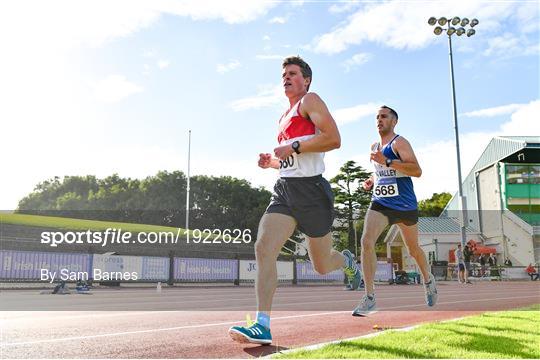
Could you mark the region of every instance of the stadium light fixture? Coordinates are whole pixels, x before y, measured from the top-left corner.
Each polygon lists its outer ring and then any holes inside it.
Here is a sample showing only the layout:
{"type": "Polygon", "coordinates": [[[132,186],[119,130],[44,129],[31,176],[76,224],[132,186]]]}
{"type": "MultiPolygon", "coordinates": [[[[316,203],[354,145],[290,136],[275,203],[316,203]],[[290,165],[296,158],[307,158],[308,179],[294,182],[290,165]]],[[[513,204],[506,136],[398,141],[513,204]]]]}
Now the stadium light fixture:
{"type": "MultiPolygon", "coordinates": [[[[450,67],[451,87],[452,95],[453,115],[455,135],[457,164],[459,192],[459,196],[461,208],[461,244],[464,249],[466,242],[466,227],[468,222],[467,217],[467,207],[466,198],[463,194],[461,167],[458,124],[455,87],[453,63],[452,44],[451,39],[454,34],[461,37],[465,32],[468,38],[472,36],[477,32],[472,28],[480,22],[475,18],[469,22],[468,18],[459,19],[460,17],[455,16],[450,18],[440,17],[436,22],[441,26],[436,26],[434,29],[434,34],[438,36],[445,30],[448,37],[450,67]],[[441,27],[446,25],[448,22],[448,26],[446,29],[441,27]],[[468,24],[470,29],[464,29],[468,24]],[[455,27],[459,24],[461,26],[457,29],[455,27]]],[[[435,17],[430,17],[428,21],[428,25],[435,26],[435,17]]]]}

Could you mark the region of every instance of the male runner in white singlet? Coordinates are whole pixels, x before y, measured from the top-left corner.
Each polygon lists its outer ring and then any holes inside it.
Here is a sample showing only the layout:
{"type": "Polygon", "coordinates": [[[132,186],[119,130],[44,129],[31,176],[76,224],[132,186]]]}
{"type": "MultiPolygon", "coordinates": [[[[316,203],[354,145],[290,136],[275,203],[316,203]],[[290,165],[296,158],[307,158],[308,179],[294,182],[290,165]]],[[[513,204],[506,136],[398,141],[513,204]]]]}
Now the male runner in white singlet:
{"type": "Polygon", "coordinates": [[[325,152],[341,147],[340,135],[335,122],[325,104],[317,94],[308,91],[312,80],[311,68],[302,58],[296,56],[284,59],[282,66],[282,82],[285,94],[289,100],[290,107],[282,116],[279,122],[278,142],[279,146],[274,149],[274,156],[268,153],[259,155],[258,166],[264,169],[269,168],[278,169],[280,177],[275,186],[271,201],[260,221],[255,249],[257,264],[257,275],[255,283],[257,298],[257,321],[250,327],[234,326],[230,328],[229,333],[234,340],[245,343],[270,344],[272,340],[270,329],[270,315],[273,297],[277,284],[277,258],[281,249],[296,227],[307,236],[308,252],[314,268],[320,275],[343,268],[355,288],[359,287],[361,280],[361,274],[352,253],[346,249],[342,254],[332,248],[331,226],[334,218],[333,196],[330,184],[321,176],[325,169],[323,160],[325,152]]]}
{"type": "Polygon", "coordinates": [[[362,267],[365,285],[365,294],[360,303],[353,311],[353,316],[364,316],[376,310],[374,290],[374,277],[376,269],[377,260],[374,246],[377,239],[388,224],[397,224],[409,253],[416,261],[422,275],[425,289],[425,298],[428,306],[434,306],[437,300],[437,293],[434,276],[429,273],[429,266],[424,253],[418,244],[418,218],[417,201],[414,191],[411,176],[419,177],[422,172],[410,143],[400,135],[395,134],[394,129],[398,121],[398,115],[396,111],[386,106],[382,106],[378,112],[376,124],[381,141],[372,144],[370,158],[375,168],[375,174],[363,183],[364,190],[368,191],[373,189],[372,202],[366,214],[361,242],[362,252],[362,267]]]}

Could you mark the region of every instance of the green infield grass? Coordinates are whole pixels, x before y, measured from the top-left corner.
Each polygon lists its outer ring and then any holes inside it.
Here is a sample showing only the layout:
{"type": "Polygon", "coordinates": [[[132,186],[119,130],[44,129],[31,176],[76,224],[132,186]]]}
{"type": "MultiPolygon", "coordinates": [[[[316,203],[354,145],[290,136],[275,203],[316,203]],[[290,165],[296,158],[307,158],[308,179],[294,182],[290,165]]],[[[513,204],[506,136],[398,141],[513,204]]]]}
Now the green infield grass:
{"type": "Polygon", "coordinates": [[[129,223],[102,221],[69,218],[45,216],[9,213],[0,213],[0,224],[8,224],[52,228],[56,228],[64,230],[87,230],[98,231],[105,230],[109,228],[114,229],[121,229],[122,231],[138,233],[139,232],[177,232],[178,228],[163,226],[129,223]]]}
{"type": "Polygon", "coordinates": [[[485,313],[481,315],[468,317],[460,320],[422,325],[409,331],[402,331],[388,330],[376,337],[343,342],[336,344],[330,344],[316,350],[299,350],[288,353],[275,355],[271,358],[320,359],[333,358],[337,359],[344,358],[445,358],[449,359],[498,358],[540,359],[540,303],[528,308],[510,311],[485,313]]]}

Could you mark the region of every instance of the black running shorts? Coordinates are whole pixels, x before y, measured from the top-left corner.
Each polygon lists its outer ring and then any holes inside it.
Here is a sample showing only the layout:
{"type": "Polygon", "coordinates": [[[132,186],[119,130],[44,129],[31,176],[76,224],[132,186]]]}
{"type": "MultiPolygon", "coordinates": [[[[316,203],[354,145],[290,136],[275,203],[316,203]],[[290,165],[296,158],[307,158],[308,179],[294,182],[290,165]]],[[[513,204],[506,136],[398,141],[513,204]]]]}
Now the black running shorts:
{"type": "Polygon", "coordinates": [[[415,225],[418,221],[418,209],[405,211],[395,210],[380,204],[374,201],[370,205],[369,209],[381,213],[387,217],[390,225],[402,223],[408,226],[415,225]]]}
{"type": "Polygon", "coordinates": [[[333,209],[334,197],[330,185],[326,179],[320,175],[312,177],[283,177],[278,179],[274,187],[274,191],[269,205],[266,210],[266,213],[279,213],[293,217],[297,222],[298,229],[309,237],[323,237],[329,233],[334,219],[334,207],[333,209]]]}

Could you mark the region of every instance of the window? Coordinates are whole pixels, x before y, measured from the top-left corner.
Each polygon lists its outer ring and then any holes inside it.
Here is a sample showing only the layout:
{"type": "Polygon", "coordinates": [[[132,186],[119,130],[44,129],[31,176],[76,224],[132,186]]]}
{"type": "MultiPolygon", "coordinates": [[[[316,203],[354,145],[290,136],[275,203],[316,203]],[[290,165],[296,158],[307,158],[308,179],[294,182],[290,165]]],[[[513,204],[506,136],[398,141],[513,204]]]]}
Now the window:
{"type": "Polygon", "coordinates": [[[509,184],[525,184],[529,182],[529,166],[525,165],[526,166],[520,165],[506,165],[506,182],[509,184]]]}
{"type": "Polygon", "coordinates": [[[529,182],[532,184],[540,184],[540,165],[533,165],[529,166],[529,182]]]}

